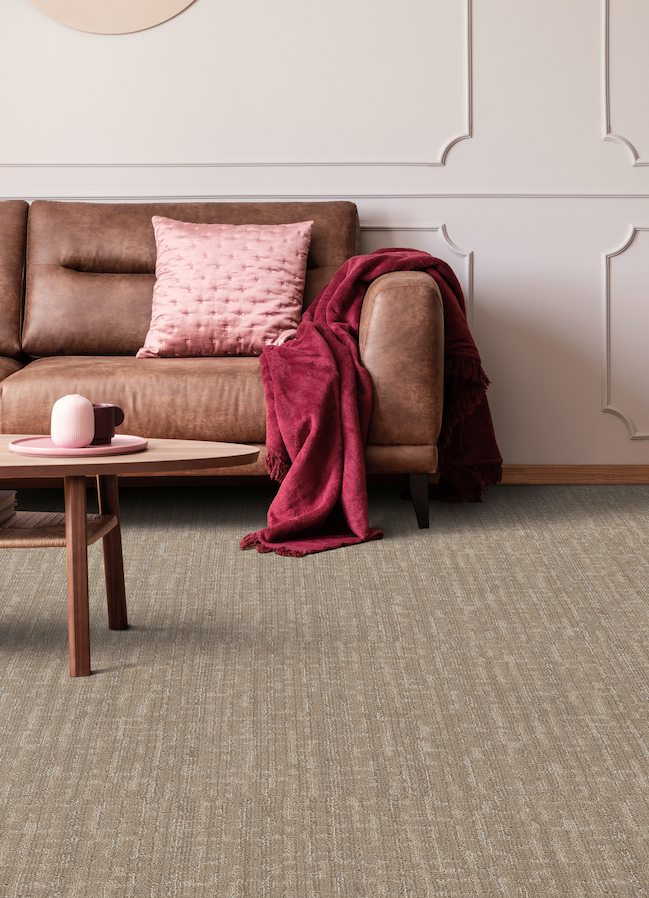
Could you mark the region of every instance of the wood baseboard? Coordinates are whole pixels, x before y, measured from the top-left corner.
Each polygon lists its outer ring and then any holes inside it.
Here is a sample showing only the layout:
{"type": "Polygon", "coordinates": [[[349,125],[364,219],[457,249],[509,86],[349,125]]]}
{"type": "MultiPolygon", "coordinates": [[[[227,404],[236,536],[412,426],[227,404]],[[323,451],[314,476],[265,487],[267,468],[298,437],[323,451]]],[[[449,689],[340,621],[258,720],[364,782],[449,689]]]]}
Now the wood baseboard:
{"type": "Polygon", "coordinates": [[[503,465],[502,484],[558,484],[649,484],[649,465],[503,465]]]}
{"type": "MultiPolygon", "coordinates": [[[[508,485],[521,485],[636,484],[649,484],[649,465],[503,465],[502,483],[508,485]]],[[[194,486],[247,485],[254,483],[273,484],[268,476],[247,477],[239,476],[179,476],[159,475],[128,475],[119,478],[121,486],[194,486]]],[[[63,487],[63,478],[43,479],[21,478],[5,483],[8,488],[42,488],[63,487]]],[[[383,475],[369,475],[368,483],[381,484],[393,483],[406,484],[406,476],[397,474],[383,475]]],[[[438,475],[429,475],[429,482],[433,483],[438,480],[438,475]]],[[[94,483],[95,478],[88,478],[89,485],[94,483]]]]}

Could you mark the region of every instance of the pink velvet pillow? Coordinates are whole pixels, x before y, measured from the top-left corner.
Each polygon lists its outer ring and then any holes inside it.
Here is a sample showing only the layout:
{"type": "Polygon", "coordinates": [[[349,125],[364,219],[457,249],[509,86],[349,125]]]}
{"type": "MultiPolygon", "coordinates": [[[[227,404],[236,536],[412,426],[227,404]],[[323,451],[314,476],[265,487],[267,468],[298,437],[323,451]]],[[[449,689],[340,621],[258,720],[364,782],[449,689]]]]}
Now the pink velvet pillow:
{"type": "Polygon", "coordinates": [[[151,323],[144,345],[137,353],[137,358],[259,355],[265,345],[278,345],[294,337],[301,315],[307,258],[314,221],[275,225],[230,225],[186,223],[154,215],[153,222],[157,252],[151,323]]]}

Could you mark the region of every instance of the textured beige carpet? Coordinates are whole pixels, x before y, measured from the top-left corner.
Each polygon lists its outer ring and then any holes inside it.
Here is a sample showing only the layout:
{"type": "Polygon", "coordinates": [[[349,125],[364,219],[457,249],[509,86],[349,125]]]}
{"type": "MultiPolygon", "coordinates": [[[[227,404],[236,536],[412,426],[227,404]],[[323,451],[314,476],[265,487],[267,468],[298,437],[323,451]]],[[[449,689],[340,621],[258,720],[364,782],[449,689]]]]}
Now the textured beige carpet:
{"type": "MultiPolygon", "coordinates": [[[[431,531],[418,531],[411,507],[393,486],[371,489],[371,523],[386,530],[382,541],[297,560],[238,550],[238,538],[264,524],[270,489],[123,490],[122,505],[130,630],[107,630],[100,545],[90,547],[92,677],[68,678],[64,552],[56,549],[1,552],[0,564],[0,897],[14,898],[433,898],[649,895],[649,487],[499,487],[490,489],[483,505],[431,505],[431,531]]],[[[21,491],[21,508],[60,508],[58,491],[21,491]]]]}

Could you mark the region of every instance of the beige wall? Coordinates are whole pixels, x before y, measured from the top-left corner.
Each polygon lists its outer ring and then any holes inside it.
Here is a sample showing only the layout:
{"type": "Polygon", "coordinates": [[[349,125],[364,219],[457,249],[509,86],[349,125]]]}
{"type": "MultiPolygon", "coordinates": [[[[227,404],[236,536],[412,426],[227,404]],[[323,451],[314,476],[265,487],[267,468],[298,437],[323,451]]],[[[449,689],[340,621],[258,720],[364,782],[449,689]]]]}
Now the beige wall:
{"type": "Polygon", "coordinates": [[[175,18],[155,28],[129,35],[96,35],[76,31],[51,20],[25,0],[2,0],[0,7],[0,122],[0,197],[75,199],[202,198],[349,198],[359,204],[366,250],[383,245],[411,245],[444,257],[454,266],[468,294],[473,330],[491,381],[490,400],[503,455],[508,464],[649,464],[649,118],[649,63],[645,48],[649,25],[649,5],[643,0],[408,0],[397,5],[379,0],[330,0],[325,5],[287,0],[228,3],[198,0],[175,18]]]}

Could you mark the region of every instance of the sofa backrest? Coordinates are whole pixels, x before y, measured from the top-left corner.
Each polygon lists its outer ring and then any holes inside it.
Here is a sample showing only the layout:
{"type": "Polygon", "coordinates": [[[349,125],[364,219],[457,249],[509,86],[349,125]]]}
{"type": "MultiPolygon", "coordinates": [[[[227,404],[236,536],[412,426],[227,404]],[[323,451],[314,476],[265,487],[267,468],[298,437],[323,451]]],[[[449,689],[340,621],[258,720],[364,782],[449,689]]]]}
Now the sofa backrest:
{"type": "Polygon", "coordinates": [[[72,355],[134,355],[143,344],[150,324],[156,252],[152,219],[154,215],[196,223],[241,224],[276,224],[311,220],[315,222],[308,259],[304,304],[306,308],[346,259],[360,252],[360,229],[356,206],[350,202],[174,203],[104,203],[35,201],[30,207],[28,219],[25,308],[21,348],[31,356],[72,355]]]}
{"type": "Polygon", "coordinates": [[[21,318],[27,220],[29,206],[27,202],[19,200],[0,201],[0,356],[15,358],[20,357],[21,343],[21,318]]]}

